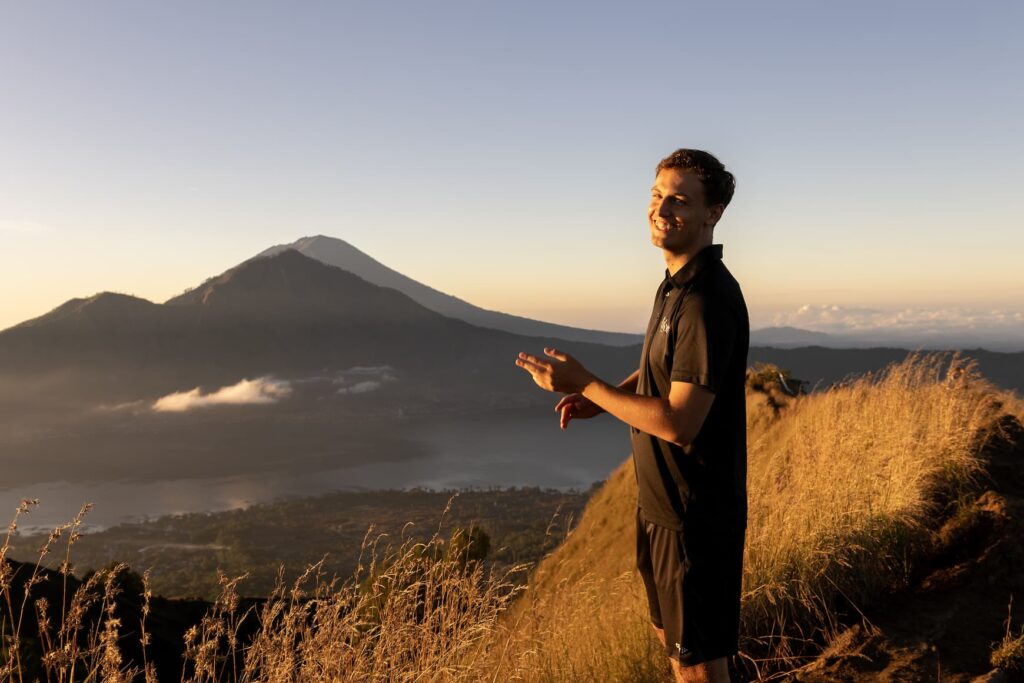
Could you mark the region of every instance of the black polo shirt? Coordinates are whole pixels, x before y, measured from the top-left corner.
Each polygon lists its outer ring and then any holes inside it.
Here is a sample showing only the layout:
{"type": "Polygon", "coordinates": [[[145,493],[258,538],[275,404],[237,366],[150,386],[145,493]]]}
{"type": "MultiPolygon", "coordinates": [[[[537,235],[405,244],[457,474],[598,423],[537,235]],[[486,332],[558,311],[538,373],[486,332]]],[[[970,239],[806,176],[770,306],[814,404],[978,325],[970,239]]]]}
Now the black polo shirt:
{"type": "Polygon", "coordinates": [[[695,523],[702,529],[740,530],[746,527],[746,422],[745,375],[749,342],[749,322],[745,302],[739,285],[722,262],[722,245],[709,245],[671,276],[666,269],[664,282],[658,288],[641,355],[637,394],[668,398],[672,381],[687,382],[705,386],[716,394],[709,413],[692,444],[684,448],[630,427],[630,431],[638,488],[638,506],[643,517],[659,525],[681,531],[695,523]]]}

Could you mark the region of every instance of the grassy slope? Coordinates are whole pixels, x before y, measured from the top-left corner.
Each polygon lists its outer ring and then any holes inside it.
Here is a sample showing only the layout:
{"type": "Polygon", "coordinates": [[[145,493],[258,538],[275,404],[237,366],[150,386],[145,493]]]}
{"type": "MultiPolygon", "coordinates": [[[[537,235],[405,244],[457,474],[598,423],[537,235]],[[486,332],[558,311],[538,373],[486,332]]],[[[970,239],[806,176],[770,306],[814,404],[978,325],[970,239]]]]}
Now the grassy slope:
{"type": "MultiPolygon", "coordinates": [[[[981,471],[977,453],[982,436],[993,427],[1000,410],[995,392],[968,367],[955,363],[951,373],[942,372],[936,358],[911,359],[877,378],[866,378],[828,393],[802,398],[778,413],[770,396],[753,393],[748,400],[750,517],[748,526],[743,609],[743,669],[749,674],[793,667],[815,653],[854,610],[906,585],[914,568],[935,551],[940,520],[954,513],[961,498],[981,471]]],[[[591,500],[573,534],[538,567],[526,599],[507,615],[497,678],[515,675],[531,681],[648,681],[664,674],[663,662],[647,623],[645,600],[633,568],[635,485],[631,461],[625,462],[591,500]]]]}

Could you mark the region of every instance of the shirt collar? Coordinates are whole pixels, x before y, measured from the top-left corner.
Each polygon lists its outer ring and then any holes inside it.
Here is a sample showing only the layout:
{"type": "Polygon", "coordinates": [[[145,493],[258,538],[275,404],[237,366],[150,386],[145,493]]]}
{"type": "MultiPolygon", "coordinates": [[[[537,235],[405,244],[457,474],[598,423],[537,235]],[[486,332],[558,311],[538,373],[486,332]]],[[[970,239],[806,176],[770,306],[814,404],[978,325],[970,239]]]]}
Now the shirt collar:
{"type": "Polygon", "coordinates": [[[670,275],[668,269],[665,270],[665,278],[672,287],[682,288],[688,285],[711,264],[722,259],[723,245],[719,244],[713,244],[705,247],[699,252],[674,274],[670,275]]]}

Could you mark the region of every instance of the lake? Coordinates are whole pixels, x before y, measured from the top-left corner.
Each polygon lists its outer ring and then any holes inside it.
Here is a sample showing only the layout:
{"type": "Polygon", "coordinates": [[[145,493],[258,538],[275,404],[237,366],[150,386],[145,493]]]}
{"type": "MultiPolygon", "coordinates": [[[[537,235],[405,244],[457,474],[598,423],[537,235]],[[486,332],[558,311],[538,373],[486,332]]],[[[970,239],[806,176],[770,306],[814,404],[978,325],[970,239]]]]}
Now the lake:
{"type": "Polygon", "coordinates": [[[410,420],[396,427],[381,444],[366,440],[365,431],[355,441],[363,451],[357,463],[335,468],[328,457],[307,458],[297,453],[284,458],[269,470],[264,462],[247,472],[244,464],[234,464],[237,474],[202,478],[186,476],[137,477],[127,474],[100,481],[41,481],[0,490],[0,509],[12,515],[21,498],[38,498],[41,504],[18,524],[22,530],[46,529],[71,519],[85,501],[95,504],[87,519],[89,528],[101,528],[124,522],[175,513],[213,511],[245,507],[282,498],[311,496],[338,490],[426,487],[438,489],[525,486],[586,489],[604,478],[630,454],[628,427],[606,414],[588,421],[574,422],[566,431],[559,430],[557,413],[538,410],[537,414],[485,415],[410,420]],[[400,443],[403,456],[388,451],[400,443]]]}

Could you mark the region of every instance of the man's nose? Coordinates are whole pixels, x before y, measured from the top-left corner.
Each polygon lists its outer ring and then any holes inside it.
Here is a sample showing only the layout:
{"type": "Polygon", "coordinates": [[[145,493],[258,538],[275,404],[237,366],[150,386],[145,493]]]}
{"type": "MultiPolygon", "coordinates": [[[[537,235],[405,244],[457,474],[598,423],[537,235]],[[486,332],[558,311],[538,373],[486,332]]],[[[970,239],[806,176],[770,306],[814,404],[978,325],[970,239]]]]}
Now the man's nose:
{"type": "Polygon", "coordinates": [[[657,216],[666,218],[671,216],[671,213],[668,204],[667,198],[663,198],[657,201],[659,201],[657,208],[657,216]]]}

